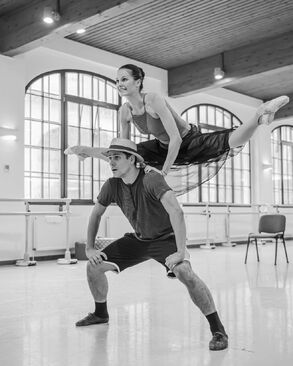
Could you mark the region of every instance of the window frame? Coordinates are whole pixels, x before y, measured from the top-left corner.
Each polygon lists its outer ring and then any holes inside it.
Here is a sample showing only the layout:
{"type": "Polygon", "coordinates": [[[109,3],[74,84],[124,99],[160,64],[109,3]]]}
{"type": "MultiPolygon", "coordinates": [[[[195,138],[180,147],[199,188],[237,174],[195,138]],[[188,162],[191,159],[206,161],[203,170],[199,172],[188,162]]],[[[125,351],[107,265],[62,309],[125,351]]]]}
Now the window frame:
{"type": "MultiPolygon", "coordinates": [[[[291,202],[285,202],[284,177],[284,164],[283,166],[284,159],[283,152],[284,154],[283,147],[284,145],[288,145],[292,147],[292,151],[293,153],[293,141],[291,142],[283,140],[282,139],[282,129],[287,127],[291,128],[293,135],[293,126],[288,124],[283,124],[274,128],[271,132],[271,151],[272,162],[274,162],[274,158],[273,141],[272,137],[273,133],[277,130],[280,130],[280,140],[278,141],[280,144],[280,159],[278,159],[280,163],[280,174],[281,180],[280,184],[281,192],[281,202],[276,202],[275,199],[275,195],[274,174],[274,164],[272,164],[272,170],[273,196],[274,204],[277,205],[289,205],[293,203],[293,194],[292,192],[292,196],[289,196],[289,201],[290,201],[290,197],[292,202],[290,203],[291,202]]],[[[291,161],[293,166],[293,156],[291,161]]]]}
{"type": "MultiPolygon", "coordinates": [[[[117,133],[116,138],[119,134],[120,130],[118,112],[122,104],[122,99],[118,93],[117,96],[117,100],[118,104],[109,103],[92,99],[82,97],[69,94],[66,94],[66,73],[74,73],[86,75],[93,77],[102,79],[105,83],[108,82],[114,86],[116,85],[116,81],[106,76],[90,71],[66,68],[64,69],[58,69],[52,70],[39,74],[29,81],[25,88],[25,98],[28,90],[34,82],[47,76],[54,74],[60,74],[60,100],[61,104],[60,117],[60,129],[61,137],[60,146],[61,152],[67,148],[66,143],[68,140],[67,127],[68,129],[67,120],[67,112],[66,108],[67,102],[89,105],[93,108],[94,106],[106,108],[117,111],[116,129],[117,133]]],[[[60,160],[60,198],[66,197],[66,192],[68,192],[68,169],[67,156],[61,153],[60,160]]],[[[91,183],[92,199],[73,198],[70,204],[77,205],[92,205],[95,199],[94,194],[94,171],[93,167],[94,163],[94,159],[91,159],[91,183]]],[[[94,126],[92,126],[92,132],[91,141],[93,147],[94,145],[94,126]]],[[[43,92],[40,97],[44,97],[43,92]]],[[[40,149],[44,148],[43,144],[40,149]]],[[[24,145],[24,147],[28,146],[32,145],[24,145]]],[[[79,180],[77,184],[81,184],[79,180]]],[[[25,115],[24,120],[27,119],[25,115]]],[[[42,113],[43,111],[43,105],[42,107],[42,113]]],[[[40,122],[44,124],[44,121],[40,122]]]]}

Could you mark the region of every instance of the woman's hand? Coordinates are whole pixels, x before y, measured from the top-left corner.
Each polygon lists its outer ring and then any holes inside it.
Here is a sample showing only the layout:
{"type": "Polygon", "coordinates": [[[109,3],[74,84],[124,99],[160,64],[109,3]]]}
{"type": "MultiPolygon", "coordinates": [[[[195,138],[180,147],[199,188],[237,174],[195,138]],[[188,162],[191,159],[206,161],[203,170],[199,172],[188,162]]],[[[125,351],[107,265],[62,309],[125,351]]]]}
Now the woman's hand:
{"type": "Polygon", "coordinates": [[[89,157],[91,157],[87,151],[88,147],[86,146],[80,146],[76,145],[68,148],[63,152],[66,154],[73,154],[77,155],[78,158],[82,161],[89,157]]]}
{"type": "Polygon", "coordinates": [[[148,173],[153,170],[154,171],[155,171],[163,176],[165,176],[168,174],[166,173],[162,170],[160,170],[154,167],[147,165],[146,165],[144,169],[145,173],[148,173]]]}

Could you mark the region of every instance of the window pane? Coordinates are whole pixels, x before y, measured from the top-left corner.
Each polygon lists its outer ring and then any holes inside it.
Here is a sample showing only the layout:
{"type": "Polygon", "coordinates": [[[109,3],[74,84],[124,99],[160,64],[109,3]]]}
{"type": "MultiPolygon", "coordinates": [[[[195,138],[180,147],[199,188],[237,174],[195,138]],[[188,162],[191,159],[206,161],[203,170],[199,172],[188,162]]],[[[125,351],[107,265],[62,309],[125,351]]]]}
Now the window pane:
{"type": "Polygon", "coordinates": [[[105,131],[100,131],[100,145],[98,146],[104,147],[109,146],[112,139],[114,138],[115,134],[113,132],[105,131]]]}
{"type": "Polygon", "coordinates": [[[68,94],[77,96],[78,94],[78,74],[76,73],[66,73],[65,83],[66,87],[66,93],[68,94]]]}
{"type": "Polygon", "coordinates": [[[30,89],[30,93],[40,95],[42,91],[42,78],[41,78],[37,80],[32,83],[29,89],[30,89]]]}
{"type": "Polygon", "coordinates": [[[206,122],[210,125],[215,125],[215,111],[214,107],[208,107],[208,118],[206,122]]]}
{"type": "Polygon", "coordinates": [[[116,111],[104,108],[99,108],[99,124],[101,129],[112,130],[114,129],[114,123],[116,120],[116,111]]]}
{"type": "Polygon", "coordinates": [[[216,108],[216,125],[219,126],[224,127],[224,122],[223,115],[222,111],[218,108],[216,108]]]}
{"type": "Polygon", "coordinates": [[[199,109],[199,122],[202,123],[207,123],[207,118],[206,107],[204,106],[200,106],[199,109]]]}
{"type": "Polygon", "coordinates": [[[99,79],[98,82],[98,87],[99,101],[106,101],[105,83],[104,81],[99,79]]]}
{"type": "Polygon", "coordinates": [[[92,146],[92,130],[81,129],[80,132],[80,143],[81,145],[92,146]]]}
{"type": "Polygon", "coordinates": [[[242,181],[243,185],[249,187],[250,185],[250,172],[248,171],[242,171],[242,181]]]}
{"type": "Polygon", "coordinates": [[[67,120],[68,124],[74,126],[78,126],[79,124],[79,105],[76,103],[67,102],[67,120]]]}
{"type": "Polygon", "coordinates": [[[48,148],[49,146],[50,148],[50,139],[49,124],[47,123],[43,123],[42,127],[43,129],[43,146],[48,148]]]}
{"type": "Polygon", "coordinates": [[[50,94],[53,98],[54,96],[60,98],[61,92],[60,79],[60,74],[51,74],[50,77],[50,94]]]}
{"type": "Polygon", "coordinates": [[[68,132],[68,146],[72,146],[79,145],[79,129],[74,127],[69,127],[68,132]]]}
{"type": "Polygon", "coordinates": [[[93,80],[93,99],[97,101],[98,101],[99,97],[98,86],[98,79],[94,77],[93,80]]]}
{"type": "Polygon", "coordinates": [[[79,91],[80,89],[80,93],[79,95],[84,98],[92,99],[92,78],[90,75],[84,74],[80,74],[80,82],[79,87],[80,85],[79,91]]]}
{"type": "Polygon", "coordinates": [[[42,98],[37,96],[31,96],[31,118],[36,119],[37,119],[41,120],[42,116],[42,98]]]}
{"type": "Polygon", "coordinates": [[[38,198],[42,197],[42,179],[40,178],[36,178],[32,177],[31,180],[31,198],[38,198]]]}
{"type": "MultiPolygon", "coordinates": [[[[30,148],[25,147],[25,156],[24,167],[25,171],[27,171],[31,170],[30,152],[30,148]]],[[[24,197],[28,197],[30,196],[26,196],[24,197]]]]}
{"type": "Polygon", "coordinates": [[[73,177],[69,175],[68,178],[68,197],[72,198],[73,199],[78,199],[79,197],[79,182],[77,177],[73,177]]]}
{"type": "Polygon", "coordinates": [[[231,120],[230,116],[226,113],[224,111],[224,127],[229,129],[230,127],[231,129],[231,120]]]}
{"type": "Polygon", "coordinates": [[[111,170],[109,165],[110,164],[105,161],[100,161],[100,179],[105,180],[111,177],[111,175],[112,177],[111,170]]]}
{"type": "Polygon", "coordinates": [[[81,193],[80,198],[87,199],[93,198],[92,197],[92,193],[91,180],[87,178],[83,179],[82,178],[81,185],[81,193]]]}
{"type": "Polygon", "coordinates": [[[30,107],[31,99],[30,95],[26,94],[25,99],[25,118],[29,118],[31,115],[31,109],[30,107]]]}
{"type": "Polygon", "coordinates": [[[80,119],[81,117],[80,126],[83,127],[92,128],[91,115],[92,117],[91,108],[92,107],[85,105],[80,105],[80,119]]]}
{"type": "Polygon", "coordinates": [[[68,167],[68,171],[69,175],[72,174],[78,175],[79,171],[79,158],[78,160],[77,156],[71,155],[67,155],[68,167]]]}
{"type": "Polygon", "coordinates": [[[81,161],[82,173],[84,176],[88,176],[92,175],[92,159],[87,159],[83,161],[81,161]]]}
{"type": "Polygon", "coordinates": [[[55,125],[51,124],[50,127],[50,147],[55,148],[61,148],[61,129],[59,125],[55,125]]]}
{"type": "Polygon", "coordinates": [[[106,86],[106,91],[107,97],[106,99],[108,103],[114,103],[114,98],[113,87],[107,83],[106,86]]]}
{"type": "Polygon", "coordinates": [[[32,148],[31,151],[31,170],[36,172],[40,172],[42,169],[42,152],[40,149],[36,149],[32,148]]]}
{"type": "Polygon", "coordinates": [[[31,144],[30,132],[31,130],[30,122],[29,120],[25,120],[25,124],[24,139],[24,144],[27,145],[31,144]]]}
{"type": "Polygon", "coordinates": [[[50,121],[59,122],[60,124],[61,120],[61,102],[57,100],[52,100],[51,98],[50,103],[50,110],[49,114],[50,118],[49,117],[50,121]]]}

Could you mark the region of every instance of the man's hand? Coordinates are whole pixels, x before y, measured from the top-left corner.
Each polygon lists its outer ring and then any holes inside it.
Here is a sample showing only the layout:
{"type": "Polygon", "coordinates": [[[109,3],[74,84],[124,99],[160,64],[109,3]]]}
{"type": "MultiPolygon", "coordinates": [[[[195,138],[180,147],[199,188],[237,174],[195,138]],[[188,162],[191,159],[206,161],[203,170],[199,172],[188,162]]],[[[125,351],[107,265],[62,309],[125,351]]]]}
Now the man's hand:
{"type": "Polygon", "coordinates": [[[107,255],[99,250],[92,248],[86,248],[86,255],[89,260],[91,264],[96,265],[94,264],[99,264],[103,262],[103,260],[107,260],[107,255]]]}
{"type": "Polygon", "coordinates": [[[178,264],[182,262],[185,258],[185,253],[179,252],[175,252],[167,257],[165,263],[167,267],[171,270],[178,264]]]}

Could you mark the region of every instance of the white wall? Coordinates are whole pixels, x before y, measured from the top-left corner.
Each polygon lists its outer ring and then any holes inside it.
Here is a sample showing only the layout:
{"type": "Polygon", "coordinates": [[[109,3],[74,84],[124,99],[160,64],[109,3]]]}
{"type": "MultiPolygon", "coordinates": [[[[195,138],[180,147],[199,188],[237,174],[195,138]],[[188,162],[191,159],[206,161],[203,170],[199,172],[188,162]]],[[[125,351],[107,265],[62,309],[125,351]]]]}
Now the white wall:
{"type": "Polygon", "coordinates": [[[23,127],[24,105],[24,68],[22,63],[17,60],[0,55],[0,127],[5,127],[17,129],[18,141],[7,141],[0,138],[0,197],[8,197],[12,198],[23,197],[24,188],[23,179],[24,160],[23,149],[23,127]],[[10,167],[8,172],[3,169],[6,164],[10,167]]]}
{"type": "MultiPolygon", "coordinates": [[[[0,56],[0,126],[18,128],[18,140],[14,142],[0,141],[0,198],[22,198],[24,194],[23,174],[24,166],[23,146],[24,124],[24,98],[25,86],[38,75],[48,71],[64,69],[80,69],[104,75],[114,80],[117,68],[123,64],[131,62],[140,65],[145,71],[147,75],[144,85],[146,90],[155,90],[167,96],[167,71],[134,61],[126,58],[60,38],[60,40],[46,45],[14,58],[0,56]],[[9,173],[3,171],[4,165],[10,165],[9,173]]],[[[224,89],[216,89],[207,93],[200,93],[181,98],[167,98],[179,113],[191,106],[198,103],[209,103],[218,105],[231,111],[244,122],[253,116],[260,101],[224,89]]],[[[272,202],[271,185],[271,173],[262,169],[262,162],[270,162],[270,128],[261,127],[252,140],[253,163],[252,172],[253,202],[272,202]]],[[[23,254],[24,244],[24,222],[23,218],[5,217],[0,217],[0,261],[20,258],[23,254]]],[[[74,214],[70,231],[70,243],[73,247],[75,241],[85,240],[87,223],[91,207],[74,206],[70,209],[74,214]]],[[[47,249],[47,237],[55,241],[51,248],[64,248],[64,239],[60,240],[62,228],[52,224],[43,226],[41,232],[43,237],[38,238],[40,245],[47,249]]],[[[119,235],[130,228],[125,222],[118,228],[109,228],[107,216],[120,216],[122,212],[116,207],[111,207],[107,211],[100,228],[99,235],[119,235]]],[[[11,204],[0,202],[0,211],[11,210],[23,210],[23,206],[19,204],[11,204]]],[[[191,222],[189,229],[193,237],[200,233],[191,222]]],[[[248,224],[252,221],[249,217],[248,224]]],[[[221,221],[218,226],[223,226],[221,221]]]]}
{"type": "Polygon", "coordinates": [[[117,68],[122,65],[128,63],[134,63],[143,68],[147,75],[144,84],[145,88],[151,90],[155,89],[165,94],[167,90],[167,72],[162,69],[134,61],[125,57],[120,56],[104,51],[80,44],[60,37],[60,41],[56,41],[52,44],[46,44],[46,47],[40,47],[17,57],[18,59],[22,60],[25,68],[25,78],[27,83],[35,77],[45,72],[63,69],[78,69],[92,72],[103,75],[115,81],[117,68]]]}

